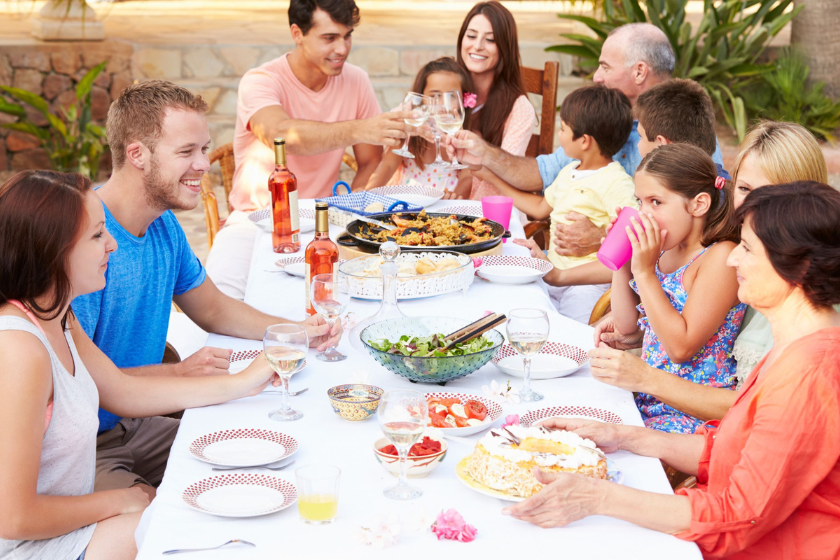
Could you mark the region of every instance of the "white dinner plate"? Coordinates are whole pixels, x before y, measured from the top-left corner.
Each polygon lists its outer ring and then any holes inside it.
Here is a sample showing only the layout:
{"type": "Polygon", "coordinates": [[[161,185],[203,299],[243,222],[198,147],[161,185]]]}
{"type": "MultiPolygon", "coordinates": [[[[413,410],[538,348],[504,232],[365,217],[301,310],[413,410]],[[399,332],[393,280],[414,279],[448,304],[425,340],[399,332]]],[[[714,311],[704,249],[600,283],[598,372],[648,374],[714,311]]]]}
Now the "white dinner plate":
{"type": "Polygon", "coordinates": [[[495,421],[502,417],[503,410],[502,406],[495,401],[482,396],[463,393],[436,392],[424,394],[427,400],[434,397],[443,399],[458,398],[462,404],[470,400],[475,400],[482,403],[486,407],[488,412],[486,418],[480,425],[461,428],[437,428],[446,436],[466,436],[475,434],[490,428],[495,421]]]}
{"type": "Polygon", "coordinates": [[[552,269],[553,265],[548,261],[525,256],[491,256],[482,257],[482,264],[477,270],[477,274],[481,277],[492,282],[507,284],[524,284],[533,282],[540,279],[552,269]]]}
{"type": "Polygon", "coordinates": [[[252,473],[231,473],[206,478],[191,485],[184,491],[182,498],[188,506],[202,512],[224,517],[251,517],[264,515],[276,512],[291,506],[297,500],[297,493],[293,484],[281,478],[269,475],[252,473]]]}
{"type": "MultiPolygon", "coordinates": [[[[539,353],[531,357],[531,379],[549,379],[563,377],[571,374],[587,363],[589,359],[586,351],[576,346],[553,342],[547,342],[541,349],[539,353]]],[[[505,373],[514,377],[524,378],[524,366],[522,356],[506,341],[491,360],[495,366],[505,373]]]]}
{"type": "Polygon", "coordinates": [[[411,205],[420,206],[424,208],[433,204],[440,200],[444,195],[444,190],[426,186],[412,185],[396,185],[392,186],[386,186],[373,189],[370,192],[409,203],[411,205]]]}
{"type": "MultiPolygon", "coordinates": [[[[523,502],[526,498],[509,494],[489,487],[474,479],[471,475],[468,468],[468,464],[470,456],[469,455],[460,461],[456,467],[456,475],[459,480],[469,488],[481,494],[506,501],[515,502],[523,502]]],[[[612,459],[607,458],[607,480],[619,484],[623,484],[624,478],[624,473],[612,459]]]]}
{"type": "Polygon", "coordinates": [[[190,444],[189,451],[196,458],[202,461],[216,465],[239,467],[264,465],[276,462],[291,456],[298,450],[298,444],[294,437],[275,431],[260,429],[234,429],[215,432],[199,437],[190,444]]]}
{"type": "Polygon", "coordinates": [[[458,214],[478,217],[482,217],[483,213],[481,206],[462,205],[464,206],[449,206],[434,210],[435,213],[454,214],[458,214]]]}
{"type": "MultiPolygon", "coordinates": [[[[266,208],[253,212],[249,214],[248,219],[265,231],[271,232],[273,229],[273,221],[271,215],[270,208],[266,208]]],[[[315,219],[314,210],[308,209],[299,209],[300,218],[299,223],[300,229],[300,233],[306,233],[314,231],[315,227],[315,219]]]]}
{"type": "MultiPolygon", "coordinates": [[[[305,272],[306,268],[305,261],[305,257],[288,257],[279,259],[275,263],[276,266],[285,272],[295,277],[305,278],[305,272]]],[[[345,263],[344,259],[339,259],[338,264],[345,263]]]]}

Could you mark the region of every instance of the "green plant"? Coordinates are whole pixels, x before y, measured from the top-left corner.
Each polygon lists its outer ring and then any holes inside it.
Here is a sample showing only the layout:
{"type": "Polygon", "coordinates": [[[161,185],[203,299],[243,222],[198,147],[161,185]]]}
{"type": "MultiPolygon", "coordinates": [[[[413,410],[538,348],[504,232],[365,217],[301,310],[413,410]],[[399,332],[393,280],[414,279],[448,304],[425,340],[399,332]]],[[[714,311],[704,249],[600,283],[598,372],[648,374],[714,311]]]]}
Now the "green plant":
{"type": "Polygon", "coordinates": [[[45,117],[49,124],[45,127],[36,126],[28,117],[24,106],[6,100],[0,96],[0,112],[18,117],[18,122],[1,125],[3,127],[31,134],[36,137],[49,156],[53,169],[60,171],[69,171],[78,172],[93,180],[97,178],[100,160],[107,145],[105,129],[91,121],[91,93],[94,80],[105,69],[106,61],[89,70],[79,82],[75,90],[76,104],[60,110],[61,116],[50,113],[48,101],[32,92],[7,86],[0,86],[0,90],[12,98],[31,106],[45,117]]]}
{"type": "Polygon", "coordinates": [[[840,102],[836,102],[824,93],[825,83],[819,82],[808,84],[810,70],[804,56],[796,49],[786,48],[775,63],[773,71],[762,74],[759,82],[742,90],[748,111],[757,117],[780,121],[797,122],[817,136],[834,144],[838,141],[835,132],[840,126],[840,102]]]}
{"type": "Polygon", "coordinates": [[[660,28],[668,38],[676,55],[675,77],[694,79],[704,86],[722,113],[727,123],[742,140],[747,129],[747,114],[744,101],[740,94],[741,89],[758,80],[762,74],[772,70],[772,65],[759,63],[759,58],[772,38],[781,31],[803,7],[799,6],[788,10],[793,0],[703,0],[703,18],[695,29],[686,19],[688,0],[605,0],[602,7],[603,22],[587,16],[559,14],[560,18],[578,21],[587,26],[595,35],[561,34],[576,44],[550,46],[548,50],[579,56],[582,68],[596,68],[602,45],[610,31],[627,23],[648,22],[660,28]]]}

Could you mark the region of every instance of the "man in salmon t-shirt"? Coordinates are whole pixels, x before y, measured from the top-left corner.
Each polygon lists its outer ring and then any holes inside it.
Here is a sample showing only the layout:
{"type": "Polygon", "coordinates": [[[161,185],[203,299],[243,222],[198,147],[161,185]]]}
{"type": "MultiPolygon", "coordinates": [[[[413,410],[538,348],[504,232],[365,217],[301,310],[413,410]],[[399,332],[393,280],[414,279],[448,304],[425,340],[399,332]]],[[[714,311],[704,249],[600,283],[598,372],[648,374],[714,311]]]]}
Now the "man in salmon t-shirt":
{"type": "Polygon", "coordinates": [[[232,210],[225,227],[218,233],[207,261],[207,272],[221,290],[232,297],[243,299],[256,229],[246,215],[269,204],[268,178],[274,168],[273,138],[285,137],[288,167],[296,175],[300,199],[329,196],[333,185],[337,180],[343,154],[347,146],[352,146],[359,168],[352,185],[354,189],[364,186],[381,160],[382,146],[400,146],[408,127],[401,112],[381,113],[370,81],[365,71],[345,62],[351,49],[353,28],[359,23],[359,10],[353,0],[291,0],[288,15],[295,50],[246,73],[240,82],[234,143],[236,169],[229,199],[232,210]]]}

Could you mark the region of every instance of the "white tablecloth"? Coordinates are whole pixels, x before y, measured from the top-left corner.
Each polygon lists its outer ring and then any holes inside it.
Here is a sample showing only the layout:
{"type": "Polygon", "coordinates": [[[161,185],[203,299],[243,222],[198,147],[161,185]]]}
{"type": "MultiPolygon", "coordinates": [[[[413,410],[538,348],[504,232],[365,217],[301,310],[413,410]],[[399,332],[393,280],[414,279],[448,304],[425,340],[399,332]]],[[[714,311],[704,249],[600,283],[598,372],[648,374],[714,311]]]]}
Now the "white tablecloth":
{"type": "MultiPolygon", "coordinates": [[[[137,532],[140,559],[160,558],[167,549],[213,546],[234,538],[255,542],[258,548],[235,547],[193,555],[202,558],[361,558],[365,556],[427,559],[431,555],[467,555],[471,558],[532,558],[536,557],[589,558],[701,558],[695,544],[606,517],[593,516],[564,528],[547,530],[503,516],[499,511],[510,503],[481,495],[464,486],[455,475],[456,464],[473,450],[470,446],[452,442],[444,462],[426,478],[410,481],[425,492],[420,499],[403,503],[386,499],[381,492],[397,481],[376,462],[371,445],[382,435],[375,419],[360,423],[345,422],[332,411],[325,391],[338,384],[365,380],[384,389],[409,388],[424,391],[442,390],[482,394],[481,387],[495,380],[520,386],[521,380],[507,376],[490,363],[471,375],[445,385],[415,385],[392,373],[352,347],[345,336],[338,349],[350,356],[346,361],[328,364],[316,360],[311,350],[307,367],[291,379],[291,390],[309,387],[309,392],[291,399],[292,406],[305,414],[302,420],[283,424],[269,420],[268,413],[279,406],[281,396],[268,394],[186,412],[170,455],[165,477],[137,532]],[[294,482],[295,467],[323,463],[334,464],[342,468],[338,518],[329,526],[308,526],[299,521],[296,506],[271,515],[246,519],[221,518],[191,510],[180,498],[187,485],[212,475],[211,466],[192,457],[187,448],[194,439],[213,431],[240,427],[272,429],[291,434],[301,444],[293,467],[272,474],[294,482]],[[475,542],[437,541],[427,529],[400,535],[397,545],[379,552],[355,539],[359,527],[376,516],[394,514],[409,523],[450,508],[455,508],[479,531],[475,542]]],[[[591,348],[592,329],[555,313],[542,282],[517,286],[493,284],[477,278],[467,293],[399,303],[405,314],[458,316],[466,321],[480,317],[485,310],[504,312],[517,307],[538,307],[550,310],[551,340],[591,348]]],[[[534,389],[547,395],[543,402],[505,406],[504,415],[558,405],[594,406],[617,413],[626,424],[643,424],[630,393],[592,380],[587,366],[567,378],[532,382],[534,389]]],[[[245,301],[261,310],[289,318],[303,318],[303,280],[270,271],[280,256],[272,252],[270,233],[259,232],[254,250],[245,301]]],[[[610,456],[625,473],[625,485],[654,492],[672,492],[658,460],[620,452],[610,456]]],[[[211,335],[206,344],[238,350],[261,348],[261,342],[211,335]]],[[[348,309],[362,319],[376,312],[379,302],[352,300],[348,309]]],[[[522,226],[515,213],[510,227],[515,237],[522,237],[522,226]]],[[[524,249],[507,242],[503,254],[528,254],[524,249]]],[[[302,235],[303,248],[312,237],[311,233],[302,235]]],[[[435,207],[453,206],[454,202],[440,202],[435,207]]],[[[302,201],[301,207],[311,206],[311,201],[302,201]]],[[[340,231],[332,227],[333,238],[340,231]]]]}

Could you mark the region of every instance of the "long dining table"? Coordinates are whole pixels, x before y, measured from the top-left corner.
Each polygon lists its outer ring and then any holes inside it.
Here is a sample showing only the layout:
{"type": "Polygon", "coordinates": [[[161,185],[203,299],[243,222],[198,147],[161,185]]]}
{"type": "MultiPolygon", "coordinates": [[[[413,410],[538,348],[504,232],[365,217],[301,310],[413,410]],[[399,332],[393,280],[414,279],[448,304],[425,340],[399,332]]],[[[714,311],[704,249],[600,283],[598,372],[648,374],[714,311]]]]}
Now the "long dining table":
{"type": "MultiPolygon", "coordinates": [[[[449,382],[446,386],[414,384],[384,368],[350,340],[348,330],[337,348],[349,358],[330,364],[315,359],[315,350],[310,349],[307,366],[291,378],[291,391],[309,388],[304,394],[290,398],[291,406],[305,415],[300,420],[282,423],[269,420],[268,413],[280,407],[281,396],[273,392],[184,412],[158,494],[144,514],[136,534],[140,559],[162,558],[165,550],[216,546],[234,538],[254,542],[255,548],[236,545],[190,555],[206,559],[333,558],[392,557],[423,560],[443,554],[474,558],[526,558],[545,557],[603,559],[664,558],[701,559],[697,545],[623,521],[596,515],[560,528],[546,529],[502,515],[501,510],[511,503],[475,492],[456,477],[456,466],[486,431],[461,441],[450,441],[444,461],[426,477],[408,480],[424,492],[421,498],[403,503],[385,498],[382,491],[397,482],[376,460],[372,444],[382,436],[376,417],[364,422],[346,422],[332,410],[326,391],[332,386],[360,381],[383,388],[470,393],[485,396],[482,387],[495,382],[521,387],[522,380],[505,374],[490,362],[469,376],[449,382]],[[272,514],[248,518],[219,517],[191,509],[181,497],[189,485],[219,473],[190,454],[189,444],[205,434],[236,428],[268,429],[288,434],[299,442],[294,465],[282,471],[252,470],[242,472],[269,474],[295,483],[294,470],[300,466],[328,464],[341,468],[337,518],[330,525],[308,525],[300,521],[296,505],[272,514]],[[474,542],[439,541],[428,527],[439,512],[455,508],[478,532],[474,542]],[[394,544],[379,551],[358,538],[362,527],[384,520],[401,528],[394,544]]],[[[405,315],[459,317],[466,324],[489,311],[505,313],[516,307],[536,307],[547,311],[551,322],[549,340],[591,349],[593,328],[557,314],[542,281],[521,285],[493,284],[477,277],[467,291],[398,303],[405,315]]],[[[503,417],[555,406],[591,407],[612,412],[628,425],[643,426],[632,393],[595,381],[586,365],[567,377],[532,381],[532,387],[546,396],[540,403],[503,403],[503,417]]],[[[279,271],[274,262],[285,256],[272,252],[270,232],[258,231],[251,261],[245,302],[265,312],[296,320],[304,319],[304,280],[279,271]]],[[[623,473],[623,485],[666,495],[672,493],[660,461],[620,451],[609,455],[623,473]]],[[[237,350],[261,350],[263,341],[239,339],[211,334],[206,345],[237,350]]],[[[358,320],[376,313],[380,302],[352,299],[347,310],[358,320]]],[[[480,208],[479,202],[439,201],[430,210],[470,205],[480,208]]],[[[509,241],[502,247],[505,255],[528,255],[528,250],[509,241]]],[[[514,211],[510,227],[513,237],[524,237],[522,224],[514,211]]],[[[315,234],[303,233],[300,255],[315,234]]],[[[314,200],[301,201],[301,208],[314,208],[314,200]]],[[[343,228],[331,226],[333,240],[343,228]]]]}

